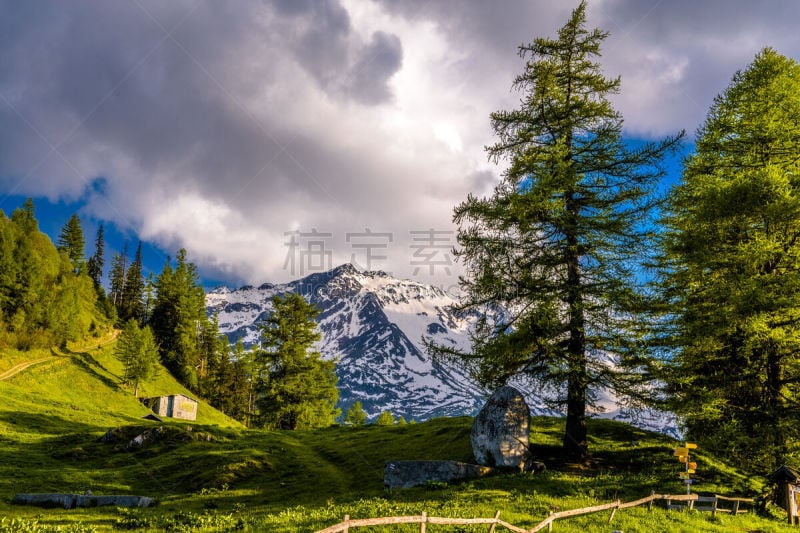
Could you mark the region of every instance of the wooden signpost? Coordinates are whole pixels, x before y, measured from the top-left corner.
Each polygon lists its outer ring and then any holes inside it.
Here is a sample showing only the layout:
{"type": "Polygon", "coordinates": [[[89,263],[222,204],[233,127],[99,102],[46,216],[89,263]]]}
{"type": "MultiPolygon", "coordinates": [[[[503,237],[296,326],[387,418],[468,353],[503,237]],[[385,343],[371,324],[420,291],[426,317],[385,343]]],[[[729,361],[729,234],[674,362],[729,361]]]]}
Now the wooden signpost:
{"type": "Polygon", "coordinates": [[[687,494],[691,494],[691,485],[693,482],[691,475],[696,472],[697,463],[690,461],[690,456],[691,450],[696,449],[697,445],[693,443],[686,442],[683,446],[679,446],[675,448],[674,453],[680,463],[684,465],[683,469],[679,474],[679,478],[686,484],[687,490],[687,494]]]}

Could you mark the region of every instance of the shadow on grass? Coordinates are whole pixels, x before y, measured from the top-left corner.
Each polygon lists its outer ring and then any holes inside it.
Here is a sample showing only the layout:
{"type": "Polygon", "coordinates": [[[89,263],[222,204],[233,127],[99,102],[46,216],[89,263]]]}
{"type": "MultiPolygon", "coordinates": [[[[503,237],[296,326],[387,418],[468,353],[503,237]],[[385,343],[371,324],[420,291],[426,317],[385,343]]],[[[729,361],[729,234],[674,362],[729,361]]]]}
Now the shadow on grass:
{"type": "Polygon", "coordinates": [[[119,382],[122,378],[107,369],[100,363],[88,352],[75,352],[67,349],[63,349],[64,353],[72,357],[72,360],[82,369],[92,376],[100,381],[113,390],[120,390],[119,382]]]}

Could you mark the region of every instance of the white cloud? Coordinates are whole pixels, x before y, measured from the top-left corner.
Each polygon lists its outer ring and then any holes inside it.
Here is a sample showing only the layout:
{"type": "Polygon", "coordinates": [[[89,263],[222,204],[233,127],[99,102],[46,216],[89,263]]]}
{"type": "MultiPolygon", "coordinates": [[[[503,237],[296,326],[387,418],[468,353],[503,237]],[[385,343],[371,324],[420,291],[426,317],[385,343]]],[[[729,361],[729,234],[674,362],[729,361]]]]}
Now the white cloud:
{"type": "MultiPolygon", "coordinates": [[[[572,6],[543,1],[511,1],[500,6],[483,2],[363,2],[352,0],[245,2],[229,5],[206,1],[107,3],[98,0],[67,6],[57,2],[0,2],[0,192],[87,200],[89,213],[133,230],[170,251],[183,245],[212,276],[255,282],[293,278],[285,268],[287,231],[328,231],[333,263],[349,260],[353,250],[345,234],[368,229],[393,233],[386,260],[372,266],[410,277],[415,271],[413,230],[453,231],[451,209],[471,192],[488,193],[502,168],[488,163],[482,146],[493,142],[488,113],[517,106],[519,95],[508,89],[523,66],[515,47],[538,36],[553,36],[572,6]],[[90,186],[99,177],[105,180],[99,191],[90,186]]],[[[608,76],[622,75],[622,94],[615,100],[632,135],[659,136],[698,127],[714,95],[724,88],[735,70],[744,67],[765,44],[791,56],[800,56],[800,38],[795,30],[796,3],[772,2],[768,10],[748,4],[609,0],[589,3],[589,23],[612,31],[601,60],[608,76]]],[[[456,270],[431,277],[443,284],[453,283],[456,270]]]]}

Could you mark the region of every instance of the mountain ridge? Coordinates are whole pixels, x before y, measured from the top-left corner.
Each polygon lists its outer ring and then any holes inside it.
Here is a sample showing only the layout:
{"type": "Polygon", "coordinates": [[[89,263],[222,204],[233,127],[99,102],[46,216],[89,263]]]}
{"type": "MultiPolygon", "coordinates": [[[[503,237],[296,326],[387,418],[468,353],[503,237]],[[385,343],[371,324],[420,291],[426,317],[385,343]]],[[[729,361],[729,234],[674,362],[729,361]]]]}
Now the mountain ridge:
{"type": "MultiPolygon", "coordinates": [[[[434,361],[425,350],[422,337],[463,350],[471,348],[469,331],[478,314],[455,312],[456,298],[439,288],[415,281],[395,278],[382,271],[361,271],[347,263],[327,271],[310,274],[303,278],[283,284],[264,283],[256,287],[249,284],[234,290],[224,286],[209,291],[206,296],[207,312],[218,314],[220,331],[232,342],[241,339],[248,348],[258,343],[258,323],[269,316],[272,296],[296,291],[320,309],[318,323],[322,338],[318,347],[324,358],[337,360],[341,406],[344,411],[356,401],[360,401],[371,420],[385,409],[406,419],[424,420],[441,416],[476,415],[490,392],[483,389],[463,370],[434,361]]],[[[678,436],[677,423],[671,414],[645,409],[620,408],[612,395],[603,390],[601,408],[595,415],[630,422],[642,427],[678,436]]],[[[526,393],[532,412],[537,415],[562,416],[560,412],[546,406],[545,392],[526,393]]]]}

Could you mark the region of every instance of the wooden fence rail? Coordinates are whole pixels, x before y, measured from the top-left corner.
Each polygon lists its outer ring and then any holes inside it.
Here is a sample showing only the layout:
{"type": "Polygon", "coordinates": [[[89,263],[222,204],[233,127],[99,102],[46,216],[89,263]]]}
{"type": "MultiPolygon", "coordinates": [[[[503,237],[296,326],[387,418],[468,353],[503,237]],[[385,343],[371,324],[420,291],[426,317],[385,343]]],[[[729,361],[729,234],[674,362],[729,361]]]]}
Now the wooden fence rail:
{"type": "Polygon", "coordinates": [[[448,518],[428,516],[424,511],[421,515],[360,519],[351,519],[346,514],[343,522],[318,531],[315,533],[349,533],[350,528],[399,524],[420,524],[420,533],[426,533],[426,524],[449,525],[489,525],[489,533],[495,533],[498,525],[515,533],[534,533],[547,527],[550,531],[555,520],[610,510],[609,524],[612,520],[617,510],[635,507],[645,504],[651,509],[654,501],[660,500],[666,501],[668,510],[682,508],[736,514],[748,512],[740,509],[740,503],[754,503],[750,498],[734,498],[721,496],[701,497],[696,494],[666,495],[653,493],[649,496],[629,502],[616,501],[609,503],[583,508],[551,513],[549,516],[531,529],[523,529],[499,519],[500,511],[496,512],[494,518],[448,518]],[[732,509],[722,508],[718,506],[721,501],[733,504],[732,509]],[[712,503],[707,507],[694,507],[695,502],[712,503]],[[672,505],[672,502],[686,502],[685,506],[672,505]]]}

